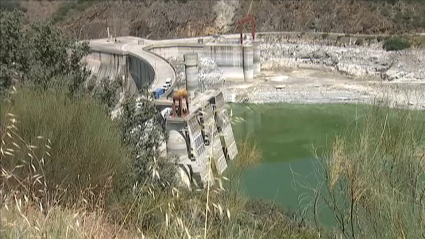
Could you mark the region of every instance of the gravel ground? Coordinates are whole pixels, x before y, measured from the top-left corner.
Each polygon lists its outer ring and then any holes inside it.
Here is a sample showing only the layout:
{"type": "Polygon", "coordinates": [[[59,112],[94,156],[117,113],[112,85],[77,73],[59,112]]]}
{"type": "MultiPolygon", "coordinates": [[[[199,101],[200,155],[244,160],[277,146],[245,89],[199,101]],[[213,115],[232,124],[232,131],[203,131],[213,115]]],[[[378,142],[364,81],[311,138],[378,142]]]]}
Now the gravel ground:
{"type": "MultiPolygon", "coordinates": [[[[217,88],[222,89],[226,102],[269,103],[303,103],[307,104],[324,103],[362,103],[371,104],[377,101],[387,101],[394,107],[408,107],[418,109],[425,109],[425,50],[409,50],[397,52],[387,52],[382,50],[382,46],[361,47],[355,46],[344,47],[336,46],[326,46],[310,43],[290,43],[268,42],[261,45],[262,73],[251,83],[225,81],[222,73],[211,59],[201,57],[199,67],[199,81],[209,88],[217,88]]],[[[176,68],[179,77],[179,82],[184,83],[184,67],[182,58],[168,59],[176,68]]]]}
{"type": "Polygon", "coordinates": [[[377,101],[384,101],[395,107],[408,107],[418,109],[425,109],[425,49],[412,49],[394,52],[388,52],[382,49],[382,43],[373,44],[369,46],[330,46],[313,43],[305,43],[268,41],[261,44],[261,59],[262,73],[252,84],[229,82],[222,88],[227,102],[274,103],[284,102],[301,103],[364,103],[371,104],[377,101]]]}
{"type": "MultiPolygon", "coordinates": [[[[381,102],[385,101],[390,103],[392,107],[408,107],[418,109],[425,109],[425,83],[418,84],[400,83],[376,81],[359,81],[345,78],[332,74],[323,74],[318,78],[306,78],[293,80],[293,76],[284,79],[279,82],[267,81],[260,78],[256,82],[248,84],[238,83],[226,83],[222,89],[226,102],[267,103],[303,103],[307,104],[326,103],[360,103],[371,104],[377,101],[381,102]]],[[[312,73],[318,71],[306,69],[305,71],[312,73]]],[[[274,73],[282,78],[281,73],[274,73]]]]}
{"type": "Polygon", "coordinates": [[[331,46],[309,43],[286,43],[269,41],[261,44],[261,58],[262,68],[267,69],[279,69],[283,67],[295,68],[300,67],[320,66],[327,69],[330,69],[355,78],[379,78],[387,81],[406,82],[425,81],[425,49],[412,49],[388,52],[382,49],[382,43],[378,43],[369,47],[363,46],[331,46]]]}

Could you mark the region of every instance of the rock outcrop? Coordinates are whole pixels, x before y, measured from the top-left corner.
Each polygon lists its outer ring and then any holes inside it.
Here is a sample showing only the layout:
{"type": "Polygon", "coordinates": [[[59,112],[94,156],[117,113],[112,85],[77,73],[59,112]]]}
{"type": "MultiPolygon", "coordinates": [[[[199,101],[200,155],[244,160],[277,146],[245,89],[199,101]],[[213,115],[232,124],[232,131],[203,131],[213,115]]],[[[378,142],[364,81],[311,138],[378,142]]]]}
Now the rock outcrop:
{"type": "Polygon", "coordinates": [[[356,78],[380,77],[384,80],[393,81],[425,81],[425,71],[424,67],[425,61],[425,49],[412,49],[394,52],[386,51],[379,47],[351,46],[342,47],[308,43],[265,42],[261,47],[261,61],[263,69],[289,68],[318,66],[325,67],[356,78]]]}

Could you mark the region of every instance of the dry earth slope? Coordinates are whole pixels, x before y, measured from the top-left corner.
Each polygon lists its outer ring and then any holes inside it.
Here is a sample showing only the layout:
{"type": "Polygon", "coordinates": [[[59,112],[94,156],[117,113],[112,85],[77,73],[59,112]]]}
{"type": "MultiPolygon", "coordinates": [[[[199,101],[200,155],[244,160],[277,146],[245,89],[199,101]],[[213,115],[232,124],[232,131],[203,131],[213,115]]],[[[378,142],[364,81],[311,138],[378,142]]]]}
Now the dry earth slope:
{"type": "Polygon", "coordinates": [[[425,32],[425,1],[421,0],[413,1],[371,0],[367,1],[351,0],[333,0],[315,1],[311,0],[297,1],[268,0],[142,0],[140,1],[100,1],[90,5],[84,9],[69,11],[65,20],[58,23],[66,32],[81,39],[97,38],[106,36],[106,26],[110,27],[111,33],[117,36],[130,35],[156,39],[178,37],[186,37],[219,33],[235,32],[234,22],[246,15],[249,9],[256,16],[258,31],[309,31],[359,33],[388,33],[425,32]]]}

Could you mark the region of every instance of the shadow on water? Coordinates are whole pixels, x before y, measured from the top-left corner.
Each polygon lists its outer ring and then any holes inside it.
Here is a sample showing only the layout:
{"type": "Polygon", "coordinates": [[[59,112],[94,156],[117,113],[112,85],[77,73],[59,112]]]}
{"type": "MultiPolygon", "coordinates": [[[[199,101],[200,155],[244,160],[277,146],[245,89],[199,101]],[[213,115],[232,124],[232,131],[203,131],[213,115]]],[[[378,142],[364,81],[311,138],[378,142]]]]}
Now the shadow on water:
{"type": "MultiPolygon", "coordinates": [[[[246,104],[233,104],[231,108],[233,116],[244,118],[243,122],[236,123],[233,128],[237,142],[246,137],[253,138],[257,143],[263,154],[263,160],[259,166],[245,170],[241,177],[241,185],[244,192],[251,198],[272,200],[291,211],[304,211],[313,201],[313,193],[308,187],[315,188],[319,182],[320,166],[314,155],[320,156],[330,149],[335,136],[341,134],[359,114],[366,107],[359,105],[343,105],[339,104],[317,105],[271,104],[258,105],[246,104]]],[[[320,210],[320,221],[325,225],[333,226],[335,222],[329,210],[322,206],[320,210]]]]}

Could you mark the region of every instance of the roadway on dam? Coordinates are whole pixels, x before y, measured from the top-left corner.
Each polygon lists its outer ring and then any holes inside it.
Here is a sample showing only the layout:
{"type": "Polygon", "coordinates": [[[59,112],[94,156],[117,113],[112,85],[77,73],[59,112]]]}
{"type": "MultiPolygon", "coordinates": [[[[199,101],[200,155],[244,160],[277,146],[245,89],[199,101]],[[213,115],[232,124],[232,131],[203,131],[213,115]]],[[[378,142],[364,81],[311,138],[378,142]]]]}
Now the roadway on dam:
{"type": "Polygon", "coordinates": [[[134,37],[116,37],[117,42],[115,42],[115,38],[108,41],[108,38],[102,39],[91,40],[89,43],[90,48],[97,51],[111,53],[113,54],[130,55],[143,60],[150,64],[154,70],[155,76],[152,84],[150,89],[153,90],[161,87],[164,85],[167,78],[171,78],[173,83],[172,87],[161,97],[161,100],[164,100],[172,91],[175,85],[176,79],[176,74],[175,69],[171,66],[167,60],[151,52],[145,50],[143,49],[149,45],[147,44],[154,44],[154,41],[151,41],[140,38],[134,37]]]}

